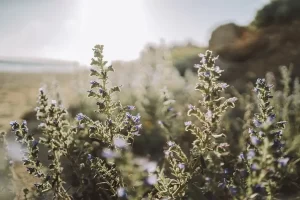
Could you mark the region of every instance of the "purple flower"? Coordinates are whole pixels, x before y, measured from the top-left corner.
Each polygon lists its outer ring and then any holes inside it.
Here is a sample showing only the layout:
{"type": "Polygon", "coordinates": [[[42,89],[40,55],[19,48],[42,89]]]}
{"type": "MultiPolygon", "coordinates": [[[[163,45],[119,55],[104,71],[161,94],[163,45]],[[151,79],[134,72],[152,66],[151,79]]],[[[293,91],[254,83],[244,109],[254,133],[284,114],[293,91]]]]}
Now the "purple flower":
{"type": "Polygon", "coordinates": [[[208,119],[211,119],[213,115],[212,111],[210,110],[208,110],[206,114],[205,114],[208,119]]]}
{"type": "Polygon", "coordinates": [[[128,112],[126,112],[126,117],[129,119],[131,119],[132,115],[128,112]]]}
{"type": "Polygon", "coordinates": [[[167,143],[169,147],[171,147],[175,145],[176,144],[172,141],[168,141],[167,143]]]}
{"type": "Polygon", "coordinates": [[[253,119],[253,123],[256,127],[260,127],[262,124],[259,120],[255,119],[253,119]]]}
{"type": "Polygon", "coordinates": [[[286,166],[289,160],[289,158],[279,158],[278,160],[278,164],[279,163],[281,167],[286,166]]]}
{"type": "Polygon", "coordinates": [[[90,154],[87,155],[88,160],[92,160],[92,155],[90,154]]]}
{"type": "Polygon", "coordinates": [[[135,131],[131,134],[138,136],[140,136],[139,132],[142,128],[142,124],[137,125],[135,126],[136,130],[137,131],[135,131]]]}
{"type": "Polygon", "coordinates": [[[92,88],[95,87],[99,86],[99,83],[98,82],[93,80],[94,81],[90,81],[90,83],[92,86],[92,88]]]}
{"type": "Polygon", "coordinates": [[[165,150],[164,153],[166,158],[167,158],[171,155],[171,151],[167,150],[165,150]]]}
{"type": "Polygon", "coordinates": [[[268,116],[267,121],[270,123],[274,122],[274,121],[276,117],[276,115],[274,114],[272,114],[268,116]]]}
{"type": "Polygon", "coordinates": [[[129,105],[127,107],[128,110],[134,110],[135,108],[135,106],[129,105]]]}
{"type": "Polygon", "coordinates": [[[250,136],[251,143],[254,145],[258,145],[260,142],[259,138],[256,136],[250,136]]]}
{"type": "Polygon", "coordinates": [[[283,147],[284,145],[281,141],[276,139],[275,141],[274,139],[273,146],[274,148],[278,148],[279,149],[283,147]]]}
{"type": "Polygon", "coordinates": [[[265,79],[262,79],[258,78],[256,82],[257,85],[261,85],[265,83],[265,79]]]}
{"type": "Polygon", "coordinates": [[[113,142],[116,147],[120,148],[124,148],[128,146],[128,144],[125,139],[118,137],[117,137],[113,139],[113,142]]]}
{"type": "Polygon", "coordinates": [[[225,89],[230,86],[226,83],[221,83],[220,86],[222,89],[225,89]]]}
{"type": "Polygon", "coordinates": [[[125,197],[126,195],[125,189],[122,187],[121,187],[117,189],[117,196],[120,197],[125,197]]]}
{"type": "Polygon", "coordinates": [[[193,110],[197,109],[194,107],[196,106],[194,106],[190,104],[188,105],[188,109],[193,110]]]}
{"type": "Polygon", "coordinates": [[[139,113],[135,116],[132,116],[132,120],[135,121],[133,122],[137,124],[140,123],[140,119],[141,117],[139,113]]]}
{"type": "Polygon", "coordinates": [[[17,121],[12,121],[11,120],[10,125],[13,126],[17,125],[17,121]]]}
{"type": "Polygon", "coordinates": [[[92,85],[99,83],[98,82],[94,80],[89,82],[91,83],[89,84],[93,84],[92,85]]]}
{"type": "Polygon", "coordinates": [[[215,72],[220,74],[221,73],[225,70],[221,70],[219,66],[216,66],[215,68],[215,72]]]}
{"type": "Polygon", "coordinates": [[[206,71],[208,72],[204,72],[203,74],[205,77],[209,77],[210,76],[210,72],[206,71]]]}
{"type": "Polygon", "coordinates": [[[253,134],[254,133],[253,129],[249,128],[248,131],[249,134],[253,134]]]}
{"type": "Polygon", "coordinates": [[[27,126],[27,121],[25,120],[23,120],[22,124],[23,126],[27,126]]]}
{"type": "Polygon", "coordinates": [[[104,90],[101,88],[99,88],[99,93],[101,94],[105,94],[105,90],[104,90]]]}
{"type": "Polygon", "coordinates": [[[251,169],[255,171],[260,169],[259,165],[257,163],[254,163],[251,165],[251,169]]]}
{"type": "Polygon", "coordinates": [[[179,163],[178,166],[180,169],[184,169],[185,168],[185,164],[183,163],[179,163]]]}
{"type": "Polygon", "coordinates": [[[187,126],[189,126],[193,123],[190,121],[188,121],[184,123],[186,127],[187,126]]]}
{"type": "Polygon", "coordinates": [[[35,141],[32,141],[32,147],[35,148],[36,148],[39,142],[37,140],[33,140],[35,141]]]}
{"type": "Polygon", "coordinates": [[[174,108],[170,107],[166,110],[169,112],[174,111],[174,108]]]}
{"type": "Polygon", "coordinates": [[[257,193],[261,193],[263,191],[264,187],[260,184],[256,184],[254,188],[254,191],[257,193]]]}
{"type": "Polygon", "coordinates": [[[239,156],[240,159],[243,160],[245,159],[244,154],[242,152],[239,156]]]}
{"type": "Polygon", "coordinates": [[[157,175],[155,174],[151,174],[153,175],[148,176],[146,180],[149,185],[153,185],[157,183],[157,175]]]}
{"type": "Polygon", "coordinates": [[[230,171],[226,168],[225,170],[224,168],[224,174],[228,174],[229,172],[230,171]]]}
{"type": "Polygon", "coordinates": [[[255,151],[252,149],[250,149],[247,154],[247,158],[248,160],[254,158],[255,155],[255,151]]]}
{"type": "Polygon", "coordinates": [[[281,130],[274,133],[274,134],[280,137],[281,136],[283,135],[283,131],[281,130]]]}
{"type": "Polygon", "coordinates": [[[231,187],[230,185],[229,190],[232,196],[235,196],[237,193],[237,188],[232,186],[231,187]]]}
{"type": "Polygon", "coordinates": [[[11,121],[10,123],[12,130],[16,130],[19,126],[20,125],[16,122],[18,121],[11,121]]]}
{"type": "Polygon", "coordinates": [[[76,115],[76,119],[79,121],[83,120],[85,117],[82,113],[80,113],[76,115]]]}

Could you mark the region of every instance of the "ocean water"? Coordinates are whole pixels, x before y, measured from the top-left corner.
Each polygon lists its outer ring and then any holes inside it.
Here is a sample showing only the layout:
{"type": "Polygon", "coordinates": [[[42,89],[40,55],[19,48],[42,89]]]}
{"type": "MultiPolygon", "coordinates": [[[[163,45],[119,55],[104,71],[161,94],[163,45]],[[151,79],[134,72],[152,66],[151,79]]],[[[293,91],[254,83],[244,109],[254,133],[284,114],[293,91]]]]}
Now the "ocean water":
{"type": "Polygon", "coordinates": [[[20,63],[1,62],[0,60],[0,73],[3,72],[7,72],[26,73],[41,73],[50,72],[67,73],[72,72],[77,69],[81,67],[80,66],[79,64],[52,64],[28,63],[23,62],[25,63],[19,62],[20,63]]]}

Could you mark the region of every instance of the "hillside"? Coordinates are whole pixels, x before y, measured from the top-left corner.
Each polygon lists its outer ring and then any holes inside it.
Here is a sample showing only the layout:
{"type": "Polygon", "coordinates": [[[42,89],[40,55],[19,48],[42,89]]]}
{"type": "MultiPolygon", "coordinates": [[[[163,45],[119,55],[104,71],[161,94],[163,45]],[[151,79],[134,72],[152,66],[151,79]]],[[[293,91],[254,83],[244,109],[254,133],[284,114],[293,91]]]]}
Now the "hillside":
{"type": "Polygon", "coordinates": [[[224,68],[228,68],[227,73],[225,78],[232,79],[236,82],[244,81],[246,79],[250,80],[255,77],[263,77],[267,71],[271,71],[278,75],[278,68],[283,65],[287,66],[294,65],[294,70],[293,77],[300,75],[300,37],[299,39],[300,31],[300,20],[295,20],[289,23],[278,25],[272,25],[263,28],[243,27],[233,24],[226,24],[219,27],[213,31],[209,44],[209,49],[210,49],[220,56],[220,65],[224,68]]]}

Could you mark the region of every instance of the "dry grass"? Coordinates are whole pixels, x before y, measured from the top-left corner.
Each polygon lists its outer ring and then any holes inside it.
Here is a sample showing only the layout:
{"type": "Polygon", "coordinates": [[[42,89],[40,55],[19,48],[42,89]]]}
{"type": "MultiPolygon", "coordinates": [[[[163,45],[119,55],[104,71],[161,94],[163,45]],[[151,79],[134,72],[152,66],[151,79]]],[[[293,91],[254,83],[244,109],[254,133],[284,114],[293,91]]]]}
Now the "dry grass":
{"type": "Polygon", "coordinates": [[[74,89],[79,87],[82,88],[82,84],[88,82],[83,80],[88,77],[88,73],[85,71],[79,71],[75,73],[65,74],[54,73],[42,74],[38,73],[34,74],[26,73],[0,73],[0,130],[7,130],[9,127],[9,122],[12,120],[16,120],[20,119],[21,115],[26,112],[31,111],[35,108],[38,92],[38,88],[46,86],[54,96],[54,90],[58,90],[61,95],[63,101],[66,106],[73,103],[75,98],[78,93],[79,92],[74,89]],[[57,82],[60,87],[54,88],[57,82]]]}

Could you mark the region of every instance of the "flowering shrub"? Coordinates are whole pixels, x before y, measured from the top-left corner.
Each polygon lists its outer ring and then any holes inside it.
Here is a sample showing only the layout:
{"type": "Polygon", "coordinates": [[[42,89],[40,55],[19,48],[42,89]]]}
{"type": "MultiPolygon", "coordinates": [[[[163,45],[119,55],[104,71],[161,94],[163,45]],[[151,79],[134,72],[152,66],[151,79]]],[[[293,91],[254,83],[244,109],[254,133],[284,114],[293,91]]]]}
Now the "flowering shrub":
{"type": "MultiPolygon", "coordinates": [[[[198,69],[198,82],[195,89],[200,95],[200,99],[197,104],[188,106],[187,121],[183,124],[185,128],[185,134],[190,134],[194,140],[185,149],[180,145],[178,139],[170,138],[165,145],[164,160],[152,160],[148,157],[137,156],[132,150],[133,141],[140,136],[142,128],[141,122],[142,118],[133,105],[125,106],[113,96],[121,90],[121,86],[109,86],[109,74],[115,70],[103,60],[103,46],[97,44],[94,49],[94,57],[92,61],[91,77],[96,78],[91,81],[88,96],[96,101],[96,112],[100,119],[94,120],[83,113],[78,113],[73,121],[68,118],[68,114],[65,108],[54,100],[49,102],[48,97],[44,89],[40,89],[38,104],[36,116],[40,122],[39,127],[42,137],[38,137],[29,131],[26,120],[21,123],[14,121],[10,123],[12,131],[16,135],[16,140],[25,146],[23,163],[29,173],[41,180],[34,185],[34,189],[24,188],[24,199],[29,199],[46,193],[53,199],[128,199],[132,200],[151,199],[267,199],[273,199],[287,179],[295,173],[295,165],[297,157],[290,157],[287,153],[283,137],[286,121],[276,121],[275,109],[271,104],[271,86],[267,84],[265,79],[258,79],[254,89],[258,102],[259,112],[253,116],[252,122],[247,124],[249,128],[242,151],[237,154],[231,151],[223,121],[227,110],[234,108],[238,99],[234,97],[227,98],[224,92],[229,85],[219,80],[223,71],[215,64],[216,58],[210,50],[201,55],[201,63],[194,66],[198,69]],[[47,148],[48,156],[48,162],[41,162],[40,153],[40,147],[47,148]],[[71,182],[67,177],[69,173],[73,178],[71,182]],[[72,169],[71,172],[65,169],[72,169]]],[[[162,111],[164,119],[157,122],[170,135],[178,129],[173,117],[178,115],[173,106],[175,102],[168,91],[164,90],[162,97],[162,111]]]]}

